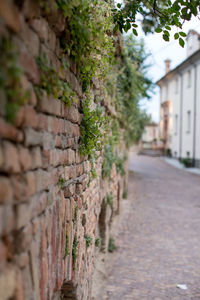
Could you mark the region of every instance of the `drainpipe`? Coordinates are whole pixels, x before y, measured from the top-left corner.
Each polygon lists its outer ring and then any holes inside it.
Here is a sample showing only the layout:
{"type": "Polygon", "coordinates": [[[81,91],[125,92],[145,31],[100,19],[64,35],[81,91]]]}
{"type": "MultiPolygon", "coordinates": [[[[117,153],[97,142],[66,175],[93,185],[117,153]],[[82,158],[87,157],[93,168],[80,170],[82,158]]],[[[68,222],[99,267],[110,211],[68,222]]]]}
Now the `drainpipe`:
{"type": "Polygon", "coordinates": [[[198,66],[194,65],[194,121],[193,138],[193,167],[195,167],[195,163],[196,151],[196,116],[197,112],[196,114],[197,100],[197,67],[198,66]]]}
{"type": "Polygon", "coordinates": [[[181,82],[180,98],[180,134],[179,149],[179,159],[183,158],[182,157],[182,123],[183,115],[182,117],[183,107],[183,76],[184,75],[180,74],[181,82]]]}

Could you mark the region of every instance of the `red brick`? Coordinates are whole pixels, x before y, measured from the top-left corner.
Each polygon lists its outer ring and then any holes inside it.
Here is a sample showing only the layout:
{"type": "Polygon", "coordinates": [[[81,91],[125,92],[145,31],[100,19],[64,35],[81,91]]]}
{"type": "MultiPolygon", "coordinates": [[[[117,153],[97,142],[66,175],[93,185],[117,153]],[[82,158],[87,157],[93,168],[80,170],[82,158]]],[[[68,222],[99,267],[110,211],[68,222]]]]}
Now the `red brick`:
{"type": "Polygon", "coordinates": [[[0,203],[7,203],[12,201],[13,199],[13,195],[12,186],[10,180],[8,178],[4,177],[1,176],[0,179],[0,203]]]}
{"type": "Polygon", "coordinates": [[[7,26],[15,32],[18,32],[20,29],[20,21],[19,12],[16,6],[10,1],[0,1],[0,13],[4,20],[7,26]]]}
{"type": "Polygon", "coordinates": [[[24,147],[20,146],[18,150],[19,156],[19,160],[21,165],[21,169],[22,171],[26,171],[30,169],[32,165],[32,160],[31,155],[28,149],[24,147]]]}
{"type": "Polygon", "coordinates": [[[27,127],[37,128],[38,126],[38,115],[37,115],[35,110],[30,106],[25,106],[24,109],[24,126],[27,127]]]}
{"type": "Polygon", "coordinates": [[[23,135],[20,131],[10,124],[6,122],[2,119],[0,117],[0,136],[3,138],[14,141],[19,142],[21,142],[23,139],[23,135]]]}
{"type": "Polygon", "coordinates": [[[9,142],[3,142],[3,147],[4,159],[3,170],[6,172],[15,173],[19,173],[21,169],[20,166],[19,159],[19,155],[17,149],[14,145],[9,142]]]}

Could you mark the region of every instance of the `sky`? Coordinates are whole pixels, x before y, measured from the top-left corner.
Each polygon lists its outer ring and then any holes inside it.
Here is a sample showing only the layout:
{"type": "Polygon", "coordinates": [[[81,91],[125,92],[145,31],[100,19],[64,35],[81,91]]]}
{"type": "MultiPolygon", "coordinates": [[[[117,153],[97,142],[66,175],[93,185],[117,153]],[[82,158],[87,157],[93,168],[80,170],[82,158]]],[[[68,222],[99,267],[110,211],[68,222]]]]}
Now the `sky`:
{"type": "MultiPolygon", "coordinates": [[[[186,43],[184,48],[180,47],[177,40],[175,41],[173,38],[174,33],[178,31],[174,27],[171,32],[172,32],[172,37],[170,42],[165,42],[162,38],[162,34],[156,33],[145,36],[141,29],[138,33],[140,37],[143,37],[145,42],[146,48],[151,54],[147,62],[152,65],[149,70],[148,73],[151,79],[155,82],[162,77],[165,73],[165,68],[164,59],[171,59],[171,69],[175,68],[178,65],[184,60],[186,59],[186,47],[187,47],[186,43]]],[[[141,104],[142,108],[146,109],[147,113],[151,115],[154,122],[159,122],[159,88],[157,87],[154,92],[152,96],[151,100],[143,100],[141,104]]],[[[197,18],[193,18],[191,21],[187,22],[183,25],[183,31],[187,33],[191,29],[193,29],[200,33],[200,20],[197,18]]]]}

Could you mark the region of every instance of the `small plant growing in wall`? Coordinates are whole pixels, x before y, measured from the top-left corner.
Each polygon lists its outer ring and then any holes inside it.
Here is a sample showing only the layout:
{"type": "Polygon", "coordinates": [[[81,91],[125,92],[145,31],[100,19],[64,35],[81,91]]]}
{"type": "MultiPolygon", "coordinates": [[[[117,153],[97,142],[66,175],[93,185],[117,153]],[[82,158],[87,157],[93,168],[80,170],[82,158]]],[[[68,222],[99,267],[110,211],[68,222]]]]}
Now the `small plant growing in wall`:
{"type": "Polygon", "coordinates": [[[67,232],[66,235],[65,245],[65,249],[64,260],[69,253],[69,238],[67,232]]]}
{"type": "Polygon", "coordinates": [[[61,190],[65,189],[64,188],[65,179],[61,176],[60,176],[58,181],[58,185],[61,190]]]}
{"type": "Polygon", "coordinates": [[[72,249],[72,260],[73,260],[72,262],[73,266],[73,270],[75,270],[75,266],[77,257],[78,243],[77,236],[75,235],[74,237],[72,249]]]}
{"type": "Polygon", "coordinates": [[[128,195],[128,190],[126,188],[123,192],[123,196],[122,194],[123,199],[127,199],[128,195]]]}
{"type": "Polygon", "coordinates": [[[108,252],[110,252],[110,253],[114,252],[117,248],[115,244],[114,238],[112,237],[109,238],[108,248],[108,252]]]}
{"type": "Polygon", "coordinates": [[[109,193],[106,195],[106,204],[110,206],[111,208],[113,204],[113,194],[109,193]]]}
{"type": "Polygon", "coordinates": [[[17,51],[10,38],[0,37],[0,63],[1,67],[0,74],[0,90],[4,90],[3,91],[6,97],[5,110],[5,118],[7,122],[14,123],[15,121],[16,115],[21,106],[23,106],[27,101],[29,99],[30,93],[28,90],[23,90],[21,80],[23,74],[23,70],[19,64],[18,60],[19,60],[17,51]]]}
{"type": "Polygon", "coordinates": [[[86,246],[87,248],[92,245],[92,239],[89,235],[85,235],[86,246]]]}
{"type": "Polygon", "coordinates": [[[96,238],[95,241],[95,247],[100,247],[101,241],[101,239],[100,238],[96,238]]]}
{"type": "Polygon", "coordinates": [[[73,223],[76,224],[77,223],[78,215],[78,206],[76,206],[74,210],[74,212],[73,223]]]}

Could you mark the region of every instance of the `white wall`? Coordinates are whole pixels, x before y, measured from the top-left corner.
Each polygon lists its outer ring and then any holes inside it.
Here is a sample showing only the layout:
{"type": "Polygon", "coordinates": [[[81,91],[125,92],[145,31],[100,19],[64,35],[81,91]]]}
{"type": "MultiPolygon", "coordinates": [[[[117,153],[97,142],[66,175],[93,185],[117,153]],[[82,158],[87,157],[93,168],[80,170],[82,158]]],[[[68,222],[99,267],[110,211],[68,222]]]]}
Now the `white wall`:
{"type": "Polygon", "coordinates": [[[196,159],[199,159],[200,161],[200,62],[199,60],[197,67],[197,98],[196,115],[196,152],[196,159]]]}

